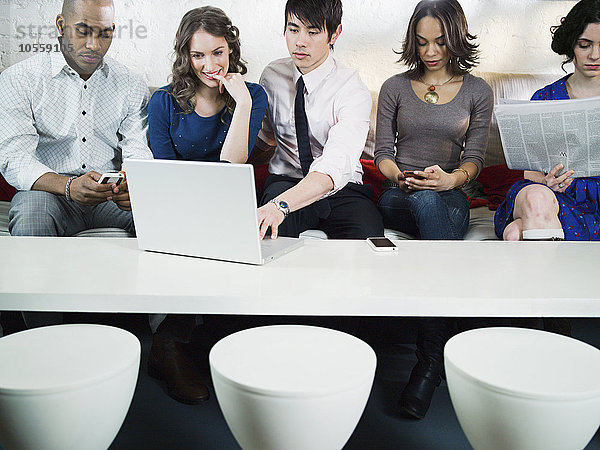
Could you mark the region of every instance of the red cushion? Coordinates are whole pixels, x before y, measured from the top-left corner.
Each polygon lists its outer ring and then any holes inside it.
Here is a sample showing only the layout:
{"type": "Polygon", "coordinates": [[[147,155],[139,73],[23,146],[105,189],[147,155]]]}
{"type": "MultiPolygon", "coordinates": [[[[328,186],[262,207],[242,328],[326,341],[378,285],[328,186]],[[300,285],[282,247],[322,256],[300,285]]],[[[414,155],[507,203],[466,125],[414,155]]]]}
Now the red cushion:
{"type": "MultiPolygon", "coordinates": [[[[483,186],[482,193],[488,198],[482,199],[476,198],[470,199],[470,207],[487,206],[492,210],[497,209],[504,199],[510,187],[517,181],[523,179],[523,170],[511,170],[504,164],[483,168],[477,179],[483,186]]],[[[373,185],[374,189],[374,201],[377,202],[379,197],[383,191],[383,183],[386,178],[382,175],[376,167],[373,160],[360,159],[364,171],[363,178],[363,183],[373,185]]]]}
{"type": "Polygon", "coordinates": [[[378,169],[375,165],[373,160],[362,159],[360,160],[363,170],[363,183],[373,185],[374,189],[374,202],[377,203],[379,197],[383,191],[383,183],[386,179],[386,177],[380,173],[378,169]]]}
{"type": "Polygon", "coordinates": [[[487,200],[476,199],[472,199],[470,207],[487,205],[490,210],[496,210],[504,200],[508,191],[513,184],[524,178],[524,172],[521,170],[509,170],[506,164],[484,167],[476,180],[483,185],[482,192],[487,198],[487,200]],[[475,202],[480,203],[476,205],[472,204],[475,202]]]}
{"type": "Polygon", "coordinates": [[[263,191],[264,185],[269,174],[269,165],[267,162],[266,164],[254,165],[254,171],[255,183],[256,191],[259,197],[261,196],[263,191]]]}
{"type": "Polygon", "coordinates": [[[0,201],[11,201],[12,197],[16,194],[16,189],[7,183],[4,178],[0,174],[0,201]]]}
{"type": "MultiPolygon", "coordinates": [[[[477,179],[483,186],[482,192],[489,198],[485,199],[470,199],[471,207],[488,205],[494,211],[504,199],[509,188],[517,181],[523,178],[523,171],[511,170],[505,164],[487,167],[482,170],[477,179]]],[[[362,159],[360,160],[363,170],[363,183],[373,185],[374,189],[374,201],[377,202],[383,190],[383,183],[387,178],[378,171],[373,160],[362,159]]],[[[266,179],[269,175],[268,168],[268,164],[254,166],[256,188],[258,193],[262,192],[266,179]]]]}

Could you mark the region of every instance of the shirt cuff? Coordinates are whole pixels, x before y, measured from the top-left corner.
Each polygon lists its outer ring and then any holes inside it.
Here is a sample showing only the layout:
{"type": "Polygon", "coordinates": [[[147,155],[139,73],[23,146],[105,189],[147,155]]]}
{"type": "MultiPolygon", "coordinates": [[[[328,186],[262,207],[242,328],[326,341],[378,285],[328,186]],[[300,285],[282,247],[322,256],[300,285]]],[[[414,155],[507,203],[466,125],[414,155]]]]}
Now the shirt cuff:
{"type": "Polygon", "coordinates": [[[31,190],[35,182],[41,177],[47,173],[52,173],[57,174],[57,172],[51,169],[43,164],[38,162],[31,166],[22,174],[18,178],[17,186],[14,187],[18,190],[31,190]]]}
{"type": "Polygon", "coordinates": [[[123,152],[123,159],[127,158],[132,159],[136,159],[145,160],[154,159],[154,156],[152,152],[149,147],[138,147],[140,148],[131,149],[131,151],[123,152]]]}
{"type": "Polygon", "coordinates": [[[350,163],[347,157],[337,157],[335,158],[330,158],[326,160],[320,158],[314,161],[311,166],[309,172],[318,172],[329,176],[333,182],[334,186],[333,188],[326,196],[332,195],[344,187],[352,179],[352,175],[354,171],[350,166],[350,163]]]}

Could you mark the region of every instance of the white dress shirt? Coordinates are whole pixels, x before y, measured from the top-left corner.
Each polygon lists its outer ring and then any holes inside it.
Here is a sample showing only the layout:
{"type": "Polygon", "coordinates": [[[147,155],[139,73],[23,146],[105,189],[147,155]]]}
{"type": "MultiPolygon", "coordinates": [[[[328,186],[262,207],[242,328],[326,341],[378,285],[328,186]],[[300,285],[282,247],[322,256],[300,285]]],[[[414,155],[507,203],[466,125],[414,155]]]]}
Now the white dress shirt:
{"type": "MultiPolygon", "coordinates": [[[[314,159],[309,171],[329,175],[334,183],[334,188],[329,195],[344,187],[349,182],[362,184],[362,167],[359,160],[363,151],[369,127],[369,122],[372,100],[369,92],[356,71],[342,66],[330,55],[322,64],[304,76],[305,90],[305,108],[307,116],[311,149],[314,159]]],[[[271,62],[264,70],[260,82],[267,92],[269,104],[260,137],[267,143],[276,142],[276,151],[270,163],[270,173],[299,178],[303,178],[299,157],[295,126],[294,104],[296,93],[296,83],[301,75],[290,57],[271,62]]]]}
{"type": "Polygon", "coordinates": [[[92,170],[103,172],[120,170],[123,158],[151,159],[152,155],[147,142],[147,108],[149,92],[143,80],[121,64],[107,57],[86,82],[69,66],[61,52],[51,52],[37,55],[12,66],[0,74],[0,171],[8,183],[20,190],[29,190],[38,178],[47,173],[56,173],[64,175],[81,175],[92,170]]]}

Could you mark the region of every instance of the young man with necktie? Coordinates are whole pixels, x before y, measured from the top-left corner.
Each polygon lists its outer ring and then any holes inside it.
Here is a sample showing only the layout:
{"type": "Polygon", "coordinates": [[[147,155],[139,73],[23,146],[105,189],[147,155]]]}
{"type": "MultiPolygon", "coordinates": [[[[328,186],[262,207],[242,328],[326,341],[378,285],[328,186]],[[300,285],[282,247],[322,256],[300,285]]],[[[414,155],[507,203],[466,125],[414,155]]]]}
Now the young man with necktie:
{"type": "Polygon", "coordinates": [[[276,146],[258,213],[261,236],[265,236],[270,228],[272,239],[281,236],[296,237],[306,229],[321,229],[331,238],[346,239],[360,239],[383,235],[382,218],[372,202],[372,186],[362,184],[362,171],[360,160],[369,128],[369,119],[372,103],[370,94],[355,70],[344,67],[332,57],[333,45],[341,34],[342,0],[288,0],[285,9],[285,39],[291,57],[273,61],[264,70],[260,82],[268,94],[269,104],[259,139],[269,146],[276,146]]]}

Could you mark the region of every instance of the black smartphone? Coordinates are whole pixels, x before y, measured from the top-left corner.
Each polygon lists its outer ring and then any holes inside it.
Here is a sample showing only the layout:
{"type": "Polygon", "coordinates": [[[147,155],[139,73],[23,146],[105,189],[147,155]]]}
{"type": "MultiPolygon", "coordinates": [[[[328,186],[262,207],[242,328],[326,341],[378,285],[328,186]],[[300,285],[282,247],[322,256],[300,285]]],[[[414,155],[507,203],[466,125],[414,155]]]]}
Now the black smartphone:
{"type": "Polygon", "coordinates": [[[378,251],[396,251],[397,249],[396,245],[389,239],[385,237],[371,237],[366,239],[373,250],[378,251]]]}
{"type": "Polygon", "coordinates": [[[404,178],[408,178],[409,177],[414,178],[419,180],[423,180],[427,179],[427,178],[419,174],[416,174],[415,171],[410,171],[407,170],[403,171],[404,178]]]}

